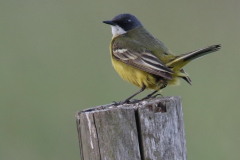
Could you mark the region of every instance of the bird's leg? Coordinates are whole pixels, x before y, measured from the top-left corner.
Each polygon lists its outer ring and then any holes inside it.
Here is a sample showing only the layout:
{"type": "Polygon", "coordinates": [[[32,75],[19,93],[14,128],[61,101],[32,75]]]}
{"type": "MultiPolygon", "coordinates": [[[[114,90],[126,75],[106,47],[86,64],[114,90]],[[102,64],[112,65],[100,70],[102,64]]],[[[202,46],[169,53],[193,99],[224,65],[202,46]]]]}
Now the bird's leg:
{"type": "MultiPolygon", "coordinates": [[[[129,103],[129,100],[138,94],[145,90],[146,86],[143,84],[142,88],[137,92],[125,100],[123,101],[121,101],[118,103],[114,101],[114,104],[117,105],[124,104],[125,103],[129,103]]],[[[135,100],[134,102],[136,102],[135,100]]]]}
{"type": "Polygon", "coordinates": [[[152,96],[160,90],[157,90],[149,94],[145,97],[140,100],[145,100],[149,98],[154,98],[158,95],[162,95],[160,94],[158,94],[154,96],[152,96]]]}
{"type": "Polygon", "coordinates": [[[156,90],[145,97],[143,99],[140,100],[145,100],[149,98],[154,98],[157,97],[158,95],[161,95],[163,97],[162,94],[156,94],[156,95],[153,94],[157,93],[158,91],[166,87],[168,83],[167,83],[167,81],[164,81],[163,86],[161,86],[161,88],[159,90],[156,90]],[[154,96],[153,95],[154,95],[154,96]]]}

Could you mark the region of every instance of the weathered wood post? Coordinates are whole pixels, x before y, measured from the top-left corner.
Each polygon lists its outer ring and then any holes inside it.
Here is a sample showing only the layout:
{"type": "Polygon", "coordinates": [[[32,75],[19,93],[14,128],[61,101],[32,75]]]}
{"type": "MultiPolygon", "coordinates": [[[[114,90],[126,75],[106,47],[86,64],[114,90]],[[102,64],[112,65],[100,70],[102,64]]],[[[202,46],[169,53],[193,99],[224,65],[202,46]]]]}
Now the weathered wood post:
{"type": "Polygon", "coordinates": [[[79,142],[81,159],[84,160],[186,160],[187,156],[185,136],[183,116],[180,96],[176,96],[174,97],[167,97],[151,99],[133,104],[127,104],[116,106],[111,104],[92,108],[82,111],[77,112],[76,118],[79,142]]]}

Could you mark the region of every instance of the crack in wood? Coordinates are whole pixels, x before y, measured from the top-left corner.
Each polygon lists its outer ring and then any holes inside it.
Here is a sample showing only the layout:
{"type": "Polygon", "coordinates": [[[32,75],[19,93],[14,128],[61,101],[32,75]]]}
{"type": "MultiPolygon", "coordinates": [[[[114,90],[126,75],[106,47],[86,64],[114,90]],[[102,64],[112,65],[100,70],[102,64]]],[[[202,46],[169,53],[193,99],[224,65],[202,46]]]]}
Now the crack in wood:
{"type": "Polygon", "coordinates": [[[138,134],[139,148],[140,152],[141,160],[144,160],[144,151],[143,153],[144,149],[143,146],[141,129],[140,119],[139,114],[137,109],[135,112],[136,125],[138,134]]]}
{"type": "Polygon", "coordinates": [[[99,140],[98,136],[98,132],[95,121],[95,117],[93,113],[93,118],[94,124],[96,131],[96,133],[98,145],[99,150],[100,160],[102,160],[100,149],[99,140]]]}

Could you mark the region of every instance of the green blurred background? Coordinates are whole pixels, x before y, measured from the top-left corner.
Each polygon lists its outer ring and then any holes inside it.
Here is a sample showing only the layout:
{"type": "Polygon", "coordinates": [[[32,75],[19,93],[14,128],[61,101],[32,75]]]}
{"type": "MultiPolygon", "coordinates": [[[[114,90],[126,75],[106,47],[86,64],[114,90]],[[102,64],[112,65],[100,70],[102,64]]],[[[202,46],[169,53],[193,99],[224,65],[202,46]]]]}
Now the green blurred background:
{"type": "MultiPolygon", "coordinates": [[[[119,13],[131,13],[137,16],[149,31],[168,46],[173,53],[180,54],[213,44],[222,44],[221,50],[191,63],[185,67],[193,82],[193,87],[182,81],[182,86],[174,87],[168,87],[162,92],[164,96],[180,95],[182,99],[188,155],[188,159],[200,160],[205,159],[224,160],[228,159],[237,160],[240,156],[240,107],[237,101],[240,88],[238,81],[240,77],[239,72],[240,12],[240,2],[236,0],[224,1],[225,0],[181,1],[175,0],[158,2],[150,1],[103,1],[57,0],[0,0],[0,7],[0,139],[0,160],[57,160],[80,159],[75,121],[75,112],[87,108],[122,100],[138,90],[138,88],[123,81],[114,70],[111,64],[109,52],[109,44],[112,37],[110,27],[102,23],[103,20],[109,20],[119,13]]],[[[146,91],[136,98],[141,98],[151,91],[146,91]]]]}

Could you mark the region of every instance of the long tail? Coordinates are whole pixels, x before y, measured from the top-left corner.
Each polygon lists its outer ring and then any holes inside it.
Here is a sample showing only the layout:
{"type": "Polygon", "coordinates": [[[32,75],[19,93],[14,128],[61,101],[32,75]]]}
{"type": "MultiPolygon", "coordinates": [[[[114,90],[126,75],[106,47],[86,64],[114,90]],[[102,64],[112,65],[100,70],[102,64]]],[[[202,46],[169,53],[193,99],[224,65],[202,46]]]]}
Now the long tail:
{"type": "Polygon", "coordinates": [[[189,53],[183,54],[179,56],[177,56],[165,65],[171,68],[173,68],[178,67],[176,68],[180,69],[184,66],[189,62],[193,60],[197,59],[210,53],[217,51],[221,48],[221,47],[220,43],[219,45],[214,45],[210,46],[200,49],[193,51],[189,53]]]}

